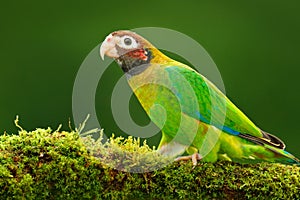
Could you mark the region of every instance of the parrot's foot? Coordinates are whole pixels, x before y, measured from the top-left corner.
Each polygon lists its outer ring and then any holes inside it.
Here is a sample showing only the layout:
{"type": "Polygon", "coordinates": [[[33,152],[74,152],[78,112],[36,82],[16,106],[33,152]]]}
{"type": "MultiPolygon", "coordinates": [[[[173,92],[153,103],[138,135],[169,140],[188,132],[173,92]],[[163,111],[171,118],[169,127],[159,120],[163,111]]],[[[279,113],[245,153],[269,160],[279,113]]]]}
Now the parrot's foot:
{"type": "Polygon", "coordinates": [[[192,161],[194,168],[197,164],[197,161],[202,159],[203,158],[199,153],[195,153],[189,156],[181,156],[176,158],[175,161],[183,161],[181,160],[185,161],[188,160],[192,160],[192,161]]]}

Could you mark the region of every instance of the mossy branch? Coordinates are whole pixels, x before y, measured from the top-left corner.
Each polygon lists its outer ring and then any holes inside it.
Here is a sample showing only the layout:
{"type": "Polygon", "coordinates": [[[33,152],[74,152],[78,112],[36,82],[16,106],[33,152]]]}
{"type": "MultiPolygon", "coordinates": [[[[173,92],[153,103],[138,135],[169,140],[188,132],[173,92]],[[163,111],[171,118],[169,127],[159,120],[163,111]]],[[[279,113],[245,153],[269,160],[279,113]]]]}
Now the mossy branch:
{"type": "MultiPolygon", "coordinates": [[[[110,164],[122,163],[117,166],[125,171],[124,163],[128,163],[130,159],[137,158],[147,160],[148,156],[156,153],[145,144],[140,145],[139,141],[132,138],[125,140],[119,138],[111,139],[109,145],[96,149],[89,145],[95,145],[94,141],[90,138],[81,139],[76,131],[66,132],[57,130],[53,131],[49,129],[40,129],[30,132],[21,129],[18,135],[0,135],[0,199],[221,199],[300,199],[300,167],[269,163],[251,164],[239,164],[228,162],[206,163],[200,163],[193,169],[191,162],[172,163],[163,168],[152,172],[132,173],[121,171],[111,168],[110,164]],[[100,150],[112,151],[113,146],[120,150],[109,152],[115,155],[120,151],[127,150],[137,153],[122,157],[122,161],[115,159],[113,163],[102,163],[103,159],[114,159],[100,150]],[[90,154],[100,152],[100,160],[90,154]]],[[[159,163],[159,155],[152,157],[152,161],[159,163]]],[[[141,167],[148,167],[147,163],[141,167]]]]}

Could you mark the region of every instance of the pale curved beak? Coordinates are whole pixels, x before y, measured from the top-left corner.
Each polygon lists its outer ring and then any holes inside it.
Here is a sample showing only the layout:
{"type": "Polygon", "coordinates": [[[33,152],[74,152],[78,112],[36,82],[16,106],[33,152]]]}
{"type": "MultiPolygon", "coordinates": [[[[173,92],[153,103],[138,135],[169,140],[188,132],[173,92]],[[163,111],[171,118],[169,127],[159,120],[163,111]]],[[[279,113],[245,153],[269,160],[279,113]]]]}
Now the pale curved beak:
{"type": "Polygon", "coordinates": [[[113,58],[118,58],[119,56],[117,51],[115,47],[117,40],[117,39],[110,34],[111,35],[108,35],[101,45],[100,48],[100,55],[102,59],[103,60],[104,60],[104,56],[106,55],[113,58]]]}

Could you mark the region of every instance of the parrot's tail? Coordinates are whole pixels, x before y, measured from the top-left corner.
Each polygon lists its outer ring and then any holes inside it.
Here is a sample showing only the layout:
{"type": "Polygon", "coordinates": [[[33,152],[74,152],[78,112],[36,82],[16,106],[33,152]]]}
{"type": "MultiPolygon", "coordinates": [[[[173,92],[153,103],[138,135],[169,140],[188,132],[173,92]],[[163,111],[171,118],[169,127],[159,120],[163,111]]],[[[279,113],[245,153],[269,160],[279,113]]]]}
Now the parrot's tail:
{"type": "Polygon", "coordinates": [[[266,150],[270,151],[274,153],[274,156],[270,157],[267,157],[262,155],[260,156],[259,154],[256,156],[261,157],[262,160],[267,160],[273,162],[278,162],[286,164],[295,164],[300,165],[300,160],[285,150],[285,145],[282,140],[281,140],[277,137],[269,133],[262,131],[261,131],[263,135],[261,138],[257,137],[247,134],[239,134],[239,136],[259,145],[264,146],[266,150]]]}
{"type": "Polygon", "coordinates": [[[296,157],[290,153],[282,149],[279,149],[272,146],[266,145],[265,144],[266,149],[267,149],[275,153],[275,157],[274,160],[275,162],[279,162],[285,164],[295,164],[300,165],[300,160],[296,157]]]}

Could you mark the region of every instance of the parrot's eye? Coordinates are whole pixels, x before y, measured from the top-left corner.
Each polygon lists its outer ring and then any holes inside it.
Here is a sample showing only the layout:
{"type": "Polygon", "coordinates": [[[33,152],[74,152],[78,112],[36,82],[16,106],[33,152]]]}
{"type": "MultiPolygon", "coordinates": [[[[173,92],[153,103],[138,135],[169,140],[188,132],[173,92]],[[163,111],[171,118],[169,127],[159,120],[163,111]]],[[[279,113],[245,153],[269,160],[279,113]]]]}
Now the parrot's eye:
{"type": "Polygon", "coordinates": [[[132,37],[128,35],[124,35],[126,36],[121,37],[121,43],[120,41],[119,46],[125,49],[134,49],[138,47],[138,44],[136,40],[132,37]]]}
{"type": "Polygon", "coordinates": [[[132,44],[132,40],[131,39],[127,37],[127,38],[124,39],[125,46],[126,45],[131,45],[132,44]]]}

